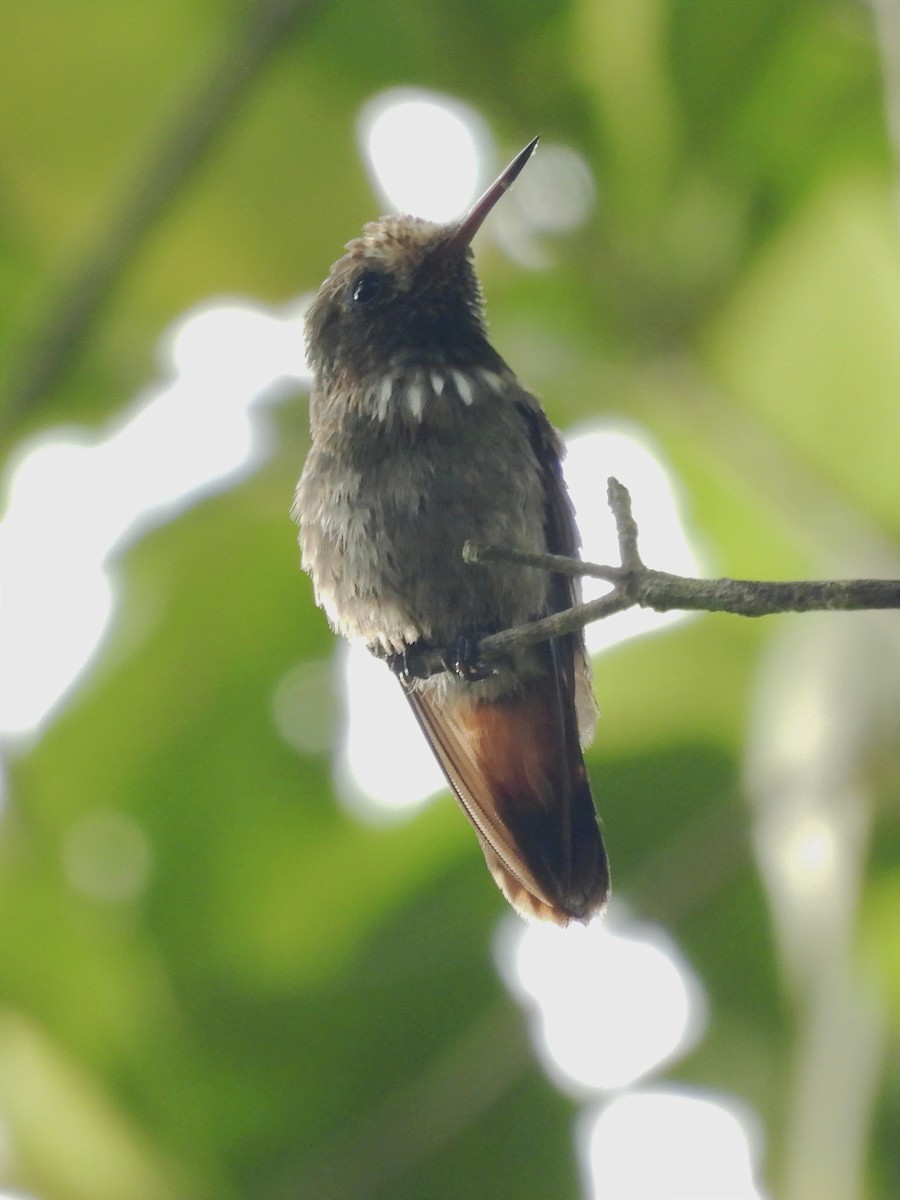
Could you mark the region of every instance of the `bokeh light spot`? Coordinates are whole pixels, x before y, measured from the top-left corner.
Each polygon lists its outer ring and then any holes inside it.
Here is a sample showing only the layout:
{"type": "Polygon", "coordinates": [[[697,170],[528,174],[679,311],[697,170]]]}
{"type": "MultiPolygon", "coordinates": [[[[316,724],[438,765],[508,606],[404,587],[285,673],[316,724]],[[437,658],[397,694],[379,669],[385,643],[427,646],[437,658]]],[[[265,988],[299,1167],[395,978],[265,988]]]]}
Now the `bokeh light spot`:
{"type": "Polygon", "coordinates": [[[705,1020],[705,1003],[701,986],[671,939],[660,928],[616,920],[612,912],[605,920],[560,929],[553,926],[506,921],[499,928],[495,958],[509,989],[532,1014],[535,1047],[550,1076],[565,1090],[610,1089],[626,1087],[689,1049],[700,1038],[705,1020]]]}
{"type": "MultiPolygon", "coordinates": [[[[658,569],[684,575],[702,574],[699,558],[683,519],[675,479],[649,435],[640,427],[623,423],[595,424],[574,429],[567,438],[567,453],[564,465],[565,476],[575,508],[582,539],[582,557],[587,561],[618,566],[619,554],[615,523],[607,503],[607,479],[613,475],[630,490],[633,512],[639,528],[640,547],[644,560],[658,569]]],[[[645,609],[635,608],[589,625],[584,629],[588,648],[592,655],[631,638],[690,619],[689,613],[658,613],[645,609]]],[[[610,585],[587,578],[582,581],[584,600],[590,600],[610,590],[610,585]]]]}
{"type": "Polygon", "coordinates": [[[541,141],[538,151],[517,181],[513,194],[517,209],[533,231],[557,235],[575,230],[586,222],[595,204],[596,190],[593,174],[583,157],[570,147],[541,141]]]}
{"type": "Polygon", "coordinates": [[[20,448],[8,468],[6,510],[0,525],[0,569],[3,579],[3,619],[0,623],[0,674],[3,679],[0,732],[21,737],[38,733],[83,676],[102,641],[116,608],[114,560],[129,544],[153,526],[166,522],[214,491],[233,484],[257,468],[269,453],[270,441],[261,406],[309,381],[303,354],[302,299],[276,313],[246,302],[205,305],[184,315],[163,340],[165,380],[147,390],[99,434],[63,427],[43,433],[20,448]]]}
{"type": "Polygon", "coordinates": [[[582,1153],[592,1200],[766,1200],[755,1181],[756,1145],[758,1138],[749,1115],[733,1100],[671,1089],[639,1092],[616,1097],[583,1125],[582,1153]]]}
{"type": "Polygon", "coordinates": [[[364,820],[377,822],[414,812],[447,787],[444,777],[404,697],[400,686],[385,664],[375,659],[361,645],[342,645],[338,651],[345,703],[346,725],[336,761],[336,789],[341,800],[348,809],[364,820]]]}
{"type": "Polygon", "coordinates": [[[334,681],[335,665],[331,658],[301,663],[285,674],[276,685],[272,698],[272,712],[275,725],[285,742],[300,752],[313,754],[328,751],[332,747],[339,716],[334,681]]]}
{"type": "Polygon", "coordinates": [[[148,839],[139,825],[127,814],[112,809],[89,813],[77,820],[65,838],[63,846],[63,860],[67,878],[78,891],[96,900],[113,903],[135,899],[145,888],[149,878],[152,856],[148,839]]]}
{"type": "Polygon", "coordinates": [[[491,137],[484,121],[475,110],[453,98],[419,89],[395,88],[375,96],[364,106],[359,119],[359,137],[362,150],[378,193],[393,210],[444,223],[461,214],[477,195],[483,174],[483,163],[491,158],[491,137]]]}

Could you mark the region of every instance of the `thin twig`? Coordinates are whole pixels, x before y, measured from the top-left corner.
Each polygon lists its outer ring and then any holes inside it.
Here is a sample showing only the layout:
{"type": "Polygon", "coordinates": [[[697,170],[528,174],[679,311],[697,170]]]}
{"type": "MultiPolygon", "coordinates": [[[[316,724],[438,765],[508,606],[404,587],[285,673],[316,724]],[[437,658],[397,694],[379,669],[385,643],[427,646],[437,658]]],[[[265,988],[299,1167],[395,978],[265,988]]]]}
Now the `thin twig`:
{"type": "Polygon", "coordinates": [[[463,559],[470,563],[483,563],[494,562],[528,566],[563,575],[579,577],[593,577],[612,583],[620,583],[626,573],[623,568],[590,563],[560,555],[530,553],[499,546],[483,546],[467,540],[463,548],[463,559]]]}
{"type": "Polygon", "coordinates": [[[616,522],[621,565],[627,572],[635,572],[644,568],[638,549],[638,529],[632,513],[630,494],[625,486],[612,476],[608,480],[608,503],[616,522]]]}
{"type": "MultiPolygon", "coordinates": [[[[487,665],[508,656],[512,651],[577,631],[589,623],[635,606],[662,612],[680,610],[723,612],[750,617],[813,611],[851,611],[900,608],[900,580],[855,579],[847,580],[773,582],[723,578],[710,580],[679,576],[645,567],[638,552],[638,530],[632,514],[630,496],[623,485],[613,478],[609,480],[608,501],[615,520],[622,563],[618,566],[599,565],[557,555],[527,553],[512,548],[466,544],[462,555],[468,563],[505,563],[568,575],[594,577],[612,583],[612,590],[597,599],[526,624],[481,637],[475,648],[476,658],[487,665]]],[[[424,679],[447,669],[446,651],[427,649],[407,659],[408,674],[424,679]]]]}

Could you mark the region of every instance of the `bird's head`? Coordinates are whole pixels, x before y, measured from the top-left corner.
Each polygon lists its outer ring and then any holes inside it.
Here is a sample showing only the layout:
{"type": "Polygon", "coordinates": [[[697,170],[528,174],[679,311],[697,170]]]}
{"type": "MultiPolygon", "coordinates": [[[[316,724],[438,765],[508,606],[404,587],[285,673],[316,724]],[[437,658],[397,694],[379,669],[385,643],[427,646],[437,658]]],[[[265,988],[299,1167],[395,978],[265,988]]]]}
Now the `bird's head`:
{"type": "Polygon", "coordinates": [[[443,225],[408,216],[386,216],[365,226],[361,236],[348,243],[345,254],[335,263],[307,312],[307,350],[310,366],[318,382],[326,388],[335,382],[352,388],[409,368],[440,369],[491,363],[496,357],[486,339],[481,290],[472,262],[471,241],[490,211],[525,166],[538,141],[534,139],[509,165],[459,222],[443,225]]]}

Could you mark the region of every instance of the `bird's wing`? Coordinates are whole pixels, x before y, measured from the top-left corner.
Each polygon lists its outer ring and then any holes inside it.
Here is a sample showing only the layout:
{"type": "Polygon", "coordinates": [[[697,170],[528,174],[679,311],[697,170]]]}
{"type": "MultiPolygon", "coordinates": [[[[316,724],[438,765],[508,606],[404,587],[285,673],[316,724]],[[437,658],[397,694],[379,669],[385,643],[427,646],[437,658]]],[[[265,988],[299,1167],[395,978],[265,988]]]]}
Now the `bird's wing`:
{"type": "MultiPolygon", "coordinates": [[[[564,924],[573,919],[587,920],[605,905],[609,884],[608,867],[579,741],[575,694],[585,687],[586,660],[582,635],[573,633],[533,648],[533,665],[539,668],[520,691],[499,698],[483,699],[461,686],[445,689],[406,687],[409,703],[462,807],[477,832],[488,865],[502,891],[519,912],[564,924]]],[[[553,427],[533,404],[519,404],[541,472],[545,495],[545,533],[548,552],[576,555],[579,541],[573,512],[560,467],[561,448],[553,427]]],[[[553,575],[548,590],[547,614],[570,607],[580,591],[572,577],[553,575]]]]}

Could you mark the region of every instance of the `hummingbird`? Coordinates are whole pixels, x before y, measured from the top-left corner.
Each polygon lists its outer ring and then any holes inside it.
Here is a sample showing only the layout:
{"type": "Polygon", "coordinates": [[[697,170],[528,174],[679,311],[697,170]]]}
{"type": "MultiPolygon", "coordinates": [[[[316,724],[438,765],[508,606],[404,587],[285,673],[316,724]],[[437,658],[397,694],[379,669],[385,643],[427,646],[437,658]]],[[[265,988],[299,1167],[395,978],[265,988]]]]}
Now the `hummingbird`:
{"type": "Polygon", "coordinates": [[[588,921],[605,908],[610,873],[581,749],[593,734],[596,712],[583,637],[579,632],[516,651],[490,665],[477,661],[478,637],[567,609],[581,597],[577,580],[525,566],[463,561],[465,541],[577,557],[581,543],[561,469],[563,444],[539,404],[488,340],[481,287],[473,266],[472,238],[534,153],[537,137],[522,150],[460,220],[444,225],[405,215],[388,215],[366,225],[333,266],[306,313],[307,356],[313,378],[309,409],[311,446],[292,502],[304,567],[333,629],[387,661],[475,834],[492,876],[514,909],[524,916],[564,924],[588,921]],[[423,680],[409,670],[416,652],[438,649],[449,669],[423,680]]]}

